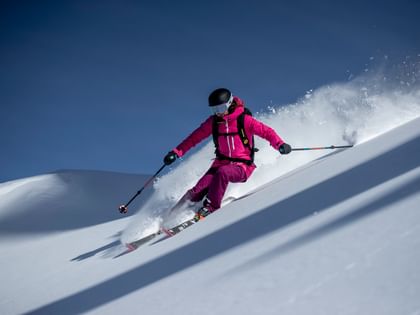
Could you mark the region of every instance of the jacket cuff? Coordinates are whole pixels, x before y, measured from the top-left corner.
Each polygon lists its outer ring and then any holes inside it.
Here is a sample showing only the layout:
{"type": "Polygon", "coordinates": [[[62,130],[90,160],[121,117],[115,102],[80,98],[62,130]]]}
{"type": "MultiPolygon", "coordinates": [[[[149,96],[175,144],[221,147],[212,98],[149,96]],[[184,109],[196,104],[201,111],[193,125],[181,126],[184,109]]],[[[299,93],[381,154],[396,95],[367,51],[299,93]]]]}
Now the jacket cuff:
{"type": "Polygon", "coordinates": [[[174,148],[172,151],[176,153],[178,157],[182,157],[183,156],[183,152],[182,151],[177,149],[178,148],[174,148]]]}
{"type": "Polygon", "coordinates": [[[279,150],[281,145],[285,143],[282,139],[277,145],[276,149],[279,150]]]}

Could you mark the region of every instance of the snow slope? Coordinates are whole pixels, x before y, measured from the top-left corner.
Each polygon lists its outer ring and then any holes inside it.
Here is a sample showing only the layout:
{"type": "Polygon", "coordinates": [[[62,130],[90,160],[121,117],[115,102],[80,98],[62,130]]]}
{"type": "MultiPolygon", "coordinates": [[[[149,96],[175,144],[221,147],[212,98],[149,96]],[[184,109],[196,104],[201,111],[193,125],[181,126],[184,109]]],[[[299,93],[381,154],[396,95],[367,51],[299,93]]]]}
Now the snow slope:
{"type": "Polygon", "coordinates": [[[47,232],[52,232],[75,229],[99,224],[120,218],[119,214],[111,210],[124,201],[120,199],[129,197],[127,191],[135,191],[147,178],[143,175],[120,174],[109,172],[85,171],[67,171],[63,170],[53,174],[47,174],[0,184],[0,232],[1,236],[30,233],[43,234],[47,232]]]}
{"type": "MultiPolygon", "coordinates": [[[[111,220],[89,226],[80,219],[80,226],[66,225],[67,216],[41,213],[35,233],[23,231],[6,215],[12,213],[8,196],[19,191],[30,192],[29,186],[47,191],[57,186],[55,174],[3,184],[0,188],[2,233],[0,244],[1,295],[0,308],[2,314],[65,314],[88,313],[97,314],[136,313],[159,314],[170,312],[174,314],[394,314],[418,314],[420,310],[420,208],[420,118],[353,148],[322,158],[280,177],[251,195],[230,204],[220,211],[175,237],[151,244],[129,254],[117,257],[124,250],[118,242],[118,234],[126,227],[128,219],[111,220]],[[60,220],[62,229],[49,228],[60,220]],[[11,228],[5,230],[4,218],[11,228]],[[39,227],[42,218],[45,227],[39,227]]],[[[92,179],[97,184],[103,173],[65,173],[84,179],[83,190],[88,190],[92,179]]],[[[41,208],[30,209],[31,198],[20,200],[28,216],[41,208]]],[[[107,174],[113,181],[126,182],[125,175],[107,174]]],[[[58,195],[57,204],[69,202],[71,196],[58,195]]],[[[84,207],[75,208],[76,216],[86,212],[84,207]]]]}
{"type": "Polygon", "coordinates": [[[340,144],[337,141],[357,144],[353,149],[331,152],[294,152],[287,156],[281,156],[260,142],[259,168],[249,183],[231,186],[227,194],[239,199],[173,238],[155,240],[128,255],[120,243],[156,227],[165,208],[171,204],[207,169],[212,145],[206,145],[163,176],[135,202],[128,217],[121,217],[116,207],[128,199],[146,180],[146,176],[89,171],[65,171],[0,184],[0,314],[7,314],[227,314],[420,314],[420,93],[418,88],[390,89],[365,88],[365,83],[353,82],[313,91],[299,103],[258,116],[278,130],[293,146],[340,144]]]}

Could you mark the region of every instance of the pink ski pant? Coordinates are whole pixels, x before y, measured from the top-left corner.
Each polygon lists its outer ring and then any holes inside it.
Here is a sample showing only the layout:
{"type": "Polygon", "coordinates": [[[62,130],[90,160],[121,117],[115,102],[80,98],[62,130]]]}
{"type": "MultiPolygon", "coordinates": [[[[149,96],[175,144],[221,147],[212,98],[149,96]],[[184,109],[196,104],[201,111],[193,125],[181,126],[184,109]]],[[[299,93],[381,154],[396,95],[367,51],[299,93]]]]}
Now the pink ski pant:
{"type": "Polygon", "coordinates": [[[247,179],[246,173],[243,167],[242,167],[234,163],[210,168],[206,173],[189,192],[189,199],[195,202],[201,201],[205,197],[207,196],[207,201],[210,206],[210,211],[215,211],[221,207],[222,200],[229,183],[245,182],[247,179]]]}

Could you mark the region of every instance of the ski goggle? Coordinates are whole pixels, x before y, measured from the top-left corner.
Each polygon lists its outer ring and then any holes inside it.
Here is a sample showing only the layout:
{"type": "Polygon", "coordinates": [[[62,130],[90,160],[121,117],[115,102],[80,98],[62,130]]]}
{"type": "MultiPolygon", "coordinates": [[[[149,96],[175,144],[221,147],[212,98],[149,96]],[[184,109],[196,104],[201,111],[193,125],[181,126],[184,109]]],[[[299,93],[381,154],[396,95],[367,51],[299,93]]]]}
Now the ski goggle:
{"type": "Polygon", "coordinates": [[[226,112],[231,105],[233,101],[233,95],[231,95],[229,99],[226,103],[223,103],[218,105],[212,106],[210,107],[213,114],[222,114],[226,112]]]}

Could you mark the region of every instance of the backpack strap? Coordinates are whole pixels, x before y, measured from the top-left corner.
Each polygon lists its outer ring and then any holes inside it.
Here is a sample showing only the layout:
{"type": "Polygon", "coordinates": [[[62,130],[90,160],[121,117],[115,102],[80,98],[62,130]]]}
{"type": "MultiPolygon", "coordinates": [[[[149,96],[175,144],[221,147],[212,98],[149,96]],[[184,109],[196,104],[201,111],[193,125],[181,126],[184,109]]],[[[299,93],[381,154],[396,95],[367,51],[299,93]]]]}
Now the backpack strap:
{"type": "Polygon", "coordinates": [[[250,111],[246,108],[245,108],[244,112],[240,115],[238,116],[237,125],[239,136],[241,140],[245,147],[246,147],[251,151],[250,156],[252,163],[254,160],[254,156],[258,149],[255,149],[254,141],[254,137],[252,135],[252,147],[245,130],[244,118],[245,120],[245,115],[252,115],[250,111]]]}
{"type": "Polygon", "coordinates": [[[245,112],[244,112],[238,116],[237,121],[237,125],[239,136],[243,144],[250,149],[250,145],[249,140],[246,134],[244,124],[245,112]]]}
{"type": "Polygon", "coordinates": [[[219,135],[218,128],[218,123],[219,117],[216,116],[218,115],[214,115],[213,117],[212,128],[212,132],[213,140],[215,147],[216,150],[215,151],[216,155],[218,155],[218,139],[219,135]]]}
{"type": "Polygon", "coordinates": [[[245,159],[238,158],[234,158],[225,156],[219,153],[217,154],[216,152],[217,159],[222,160],[228,160],[234,162],[239,162],[243,163],[247,165],[252,165],[254,161],[245,159]]]}

